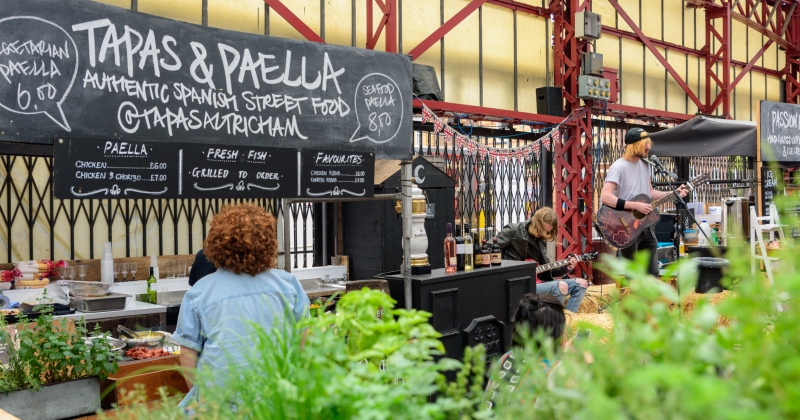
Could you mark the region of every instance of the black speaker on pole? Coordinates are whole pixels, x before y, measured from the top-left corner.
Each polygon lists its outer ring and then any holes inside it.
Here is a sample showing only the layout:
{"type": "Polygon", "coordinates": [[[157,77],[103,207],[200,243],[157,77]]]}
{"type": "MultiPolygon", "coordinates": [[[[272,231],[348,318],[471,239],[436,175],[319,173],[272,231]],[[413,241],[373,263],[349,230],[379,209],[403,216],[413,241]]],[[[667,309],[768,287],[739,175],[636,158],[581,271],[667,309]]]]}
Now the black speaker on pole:
{"type": "Polygon", "coordinates": [[[537,113],[539,114],[563,117],[563,93],[561,87],[556,87],[549,86],[545,87],[540,87],[536,89],[536,93],[537,113]]]}

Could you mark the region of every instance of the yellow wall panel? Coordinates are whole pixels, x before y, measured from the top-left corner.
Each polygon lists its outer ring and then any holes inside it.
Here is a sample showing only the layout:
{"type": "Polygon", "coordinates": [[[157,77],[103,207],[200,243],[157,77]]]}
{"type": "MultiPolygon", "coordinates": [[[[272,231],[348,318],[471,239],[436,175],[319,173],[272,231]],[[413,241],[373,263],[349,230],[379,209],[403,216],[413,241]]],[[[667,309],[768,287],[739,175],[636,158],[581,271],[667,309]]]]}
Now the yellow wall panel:
{"type": "Polygon", "coordinates": [[[101,3],[119,7],[126,9],[130,9],[131,5],[131,0],[93,0],[99,3],[101,3]]]}
{"type": "Polygon", "coordinates": [[[663,5],[664,11],[663,20],[664,18],[664,41],[680,45],[682,44],[683,32],[683,20],[684,16],[683,9],[683,2],[673,1],[665,1],[663,5]]]}
{"type": "MultiPolygon", "coordinates": [[[[645,64],[644,68],[645,72],[645,89],[642,93],[643,98],[642,101],[644,107],[654,109],[665,110],[665,80],[666,74],[665,67],[660,63],[656,57],[650,50],[645,48],[644,53],[645,64]]],[[[659,53],[664,56],[664,49],[658,48],[659,53]]]]}
{"type": "MultiPolygon", "coordinates": [[[[662,40],[662,0],[641,0],[642,7],[645,13],[642,13],[640,26],[644,34],[653,39],[662,40]]],[[[635,17],[629,13],[632,19],[636,22],[635,17]]]]}
{"type": "Polygon", "coordinates": [[[348,1],[340,1],[333,3],[326,3],[325,8],[325,40],[327,43],[346,46],[351,46],[352,36],[352,3],[348,1]]]}
{"type": "Polygon", "coordinates": [[[597,40],[596,47],[597,52],[603,54],[603,63],[604,67],[619,69],[620,65],[620,47],[619,38],[611,36],[604,36],[597,40]]]}
{"type": "Polygon", "coordinates": [[[621,43],[624,54],[623,65],[620,71],[620,103],[630,106],[643,107],[643,91],[644,83],[643,79],[644,71],[643,67],[644,53],[642,44],[636,41],[626,39],[622,39],[621,43]]]}
{"type": "MultiPolygon", "coordinates": [[[[763,59],[764,57],[764,67],[772,69],[778,69],[778,53],[780,52],[774,42],[767,50],[764,54],[763,59]]],[[[763,42],[766,43],[767,39],[765,38],[763,42]]],[[[759,49],[760,48],[763,44],[759,45],[759,49]]]]}
{"type": "MultiPolygon", "coordinates": [[[[549,45],[549,36],[545,19],[539,17],[517,13],[518,72],[518,109],[523,112],[537,113],[535,89],[546,85],[547,73],[551,71],[547,66],[548,63],[552,68],[552,57],[549,45]]],[[[549,79],[552,85],[552,78],[549,79]]]]}
{"type": "Polygon", "coordinates": [[[757,121],[760,108],[759,101],[766,99],[766,91],[765,89],[767,76],[763,74],[759,73],[755,73],[751,75],[752,83],[752,93],[753,99],[751,105],[751,110],[753,117],[753,121],[757,121]]]}
{"type": "Polygon", "coordinates": [[[748,33],[747,26],[734,20],[731,25],[731,56],[733,60],[748,62],[753,55],[757,52],[760,47],[759,45],[756,49],[751,48],[748,50],[747,45],[748,33]]]}
{"type": "Polygon", "coordinates": [[[770,101],[779,102],[781,94],[780,89],[780,79],[774,77],[768,76],[766,79],[766,97],[765,99],[770,101]]]}
{"type": "MultiPolygon", "coordinates": [[[[407,53],[417,46],[439,26],[440,18],[440,12],[439,3],[427,0],[403,0],[403,6],[402,27],[403,25],[402,37],[403,53],[407,53]]],[[[413,62],[419,64],[432,66],[435,70],[441,87],[442,83],[441,66],[440,67],[441,51],[440,42],[437,42],[413,62]]],[[[447,98],[448,92],[444,92],[447,98]]]]}
{"type": "Polygon", "coordinates": [[[490,6],[483,6],[483,61],[483,106],[514,110],[514,18],[512,10],[490,6]]]}
{"type": "Polygon", "coordinates": [[[202,0],[172,0],[168,2],[161,0],[138,0],[138,11],[163,17],[182,21],[197,24],[202,24],[202,0]]]}
{"type": "MultiPolygon", "coordinates": [[[[480,105],[479,74],[479,18],[477,10],[445,36],[445,76],[444,80],[447,102],[466,103],[476,105],[480,105]]],[[[450,0],[445,2],[445,22],[460,10],[469,2],[465,0],[450,0]]]]}
{"type": "MultiPolygon", "coordinates": [[[[592,12],[599,14],[601,17],[601,23],[606,26],[616,27],[617,13],[609,1],[594,1],[592,4],[592,12]]],[[[604,38],[607,35],[603,35],[604,38]]]]}
{"type": "MultiPolygon", "coordinates": [[[[692,56],[688,56],[687,59],[688,70],[686,74],[686,83],[691,88],[698,98],[702,101],[703,97],[702,93],[700,89],[702,77],[701,74],[702,64],[701,59],[692,56]]],[[[695,102],[689,99],[686,113],[691,114],[697,113],[699,110],[695,102]]]]}
{"type": "MultiPolygon", "coordinates": [[[[356,34],[356,47],[361,48],[365,48],[367,39],[366,32],[366,1],[357,1],[355,2],[356,8],[355,30],[356,34]]],[[[430,32],[436,27],[433,22],[430,22],[431,26],[430,32]]],[[[404,2],[403,8],[405,11],[406,5],[404,2]]]]}
{"type": "MultiPolygon", "coordinates": [[[[734,119],[741,120],[755,120],[753,115],[751,115],[750,96],[751,92],[750,88],[751,78],[754,72],[747,72],[734,90],[733,96],[734,100],[732,104],[732,111],[734,119]]],[[[741,69],[737,69],[734,73],[736,78],[740,74],[741,69]]]]}
{"type": "MultiPolygon", "coordinates": [[[[320,34],[320,5],[318,0],[293,0],[289,2],[285,1],[282,3],[310,28],[316,33],[320,34]]],[[[271,36],[305,40],[306,39],[281,16],[273,10],[270,10],[269,15],[270,30],[269,31],[271,36]]]]}
{"type": "Polygon", "coordinates": [[[264,34],[264,23],[265,15],[264,10],[265,4],[263,0],[208,0],[208,26],[243,32],[264,34]]]}
{"type": "MultiPolygon", "coordinates": [[[[682,29],[683,33],[683,45],[690,48],[700,48],[703,42],[702,38],[698,38],[696,26],[700,24],[701,20],[701,13],[696,9],[683,8],[683,20],[684,24],[682,29]]],[[[677,4],[683,5],[683,1],[677,4]]]]}
{"type": "MultiPolygon", "coordinates": [[[[639,27],[639,0],[618,0],[621,7],[633,21],[639,27]]],[[[627,31],[633,31],[621,16],[617,19],[618,21],[618,28],[627,31]]]]}
{"type": "MultiPolygon", "coordinates": [[[[666,92],[666,110],[673,112],[687,113],[686,93],[677,82],[673,76],[667,73],[666,78],[667,91],[666,92]]],[[[681,76],[682,80],[687,81],[686,70],[686,66],[687,60],[686,55],[672,51],[665,52],[667,60],[676,72],[681,76]]]]}

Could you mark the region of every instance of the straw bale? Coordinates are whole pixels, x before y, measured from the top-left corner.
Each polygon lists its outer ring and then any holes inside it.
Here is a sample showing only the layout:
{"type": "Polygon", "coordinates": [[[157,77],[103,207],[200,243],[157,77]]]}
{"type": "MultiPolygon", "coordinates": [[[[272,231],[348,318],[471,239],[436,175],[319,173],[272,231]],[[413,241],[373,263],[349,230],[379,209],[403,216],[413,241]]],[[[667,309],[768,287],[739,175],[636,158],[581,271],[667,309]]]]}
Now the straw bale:
{"type": "Polygon", "coordinates": [[[582,321],[591,323],[601,327],[610,332],[613,328],[613,321],[610,313],[605,313],[600,314],[596,313],[574,313],[566,311],[567,330],[573,330],[577,328],[577,322],[582,321]]]}
{"type": "MultiPolygon", "coordinates": [[[[725,290],[721,292],[712,294],[703,294],[692,292],[686,295],[682,303],[682,314],[689,316],[693,312],[696,307],[698,301],[703,298],[710,297],[709,302],[712,306],[716,306],[721,302],[731,296],[733,292],[725,290]]],[[[733,322],[733,319],[719,315],[718,326],[729,325],[733,322]]]]}
{"type": "Polygon", "coordinates": [[[616,300],[619,295],[619,290],[616,284],[609,284],[605,285],[594,285],[589,287],[585,296],[579,308],[578,313],[592,313],[596,314],[616,300]]]}

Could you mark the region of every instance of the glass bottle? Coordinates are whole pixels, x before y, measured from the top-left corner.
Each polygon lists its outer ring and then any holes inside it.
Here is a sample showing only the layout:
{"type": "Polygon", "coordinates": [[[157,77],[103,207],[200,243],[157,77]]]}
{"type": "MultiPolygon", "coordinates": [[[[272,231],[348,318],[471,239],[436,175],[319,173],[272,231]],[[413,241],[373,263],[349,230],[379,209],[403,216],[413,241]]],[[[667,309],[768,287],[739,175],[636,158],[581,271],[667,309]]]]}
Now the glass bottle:
{"type": "Polygon", "coordinates": [[[470,225],[466,223],[463,236],[464,244],[464,266],[466,271],[471,271],[474,267],[474,252],[472,236],[470,232],[470,225]]]}
{"type": "Polygon", "coordinates": [[[475,269],[482,268],[482,250],[478,232],[477,231],[474,233],[473,246],[473,251],[474,265],[473,265],[475,269]]]}
{"type": "Polygon", "coordinates": [[[491,253],[491,266],[500,266],[502,261],[501,250],[499,246],[497,237],[496,236],[491,240],[493,241],[491,253]]]}
{"type": "Polygon", "coordinates": [[[157,295],[156,286],[157,280],[154,274],[154,268],[151,266],[149,269],[150,274],[147,280],[147,303],[157,304],[157,295]]]}
{"type": "Polygon", "coordinates": [[[491,266],[491,246],[487,244],[487,239],[483,239],[482,242],[482,267],[486,268],[491,266]]]}
{"type": "Polygon", "coordinates": [[[679,246],[679,257],[683,257],[685,254],[685,246],[684,241],[682,236],[681,235],[679,246]]]}
{"type": "Polygon", "coordinates": [[[465,267],[465,247],[463,238],[461,234],[461,226],[456,224],[456,234],[455,238],[456,244],[457,270],[458,271],[464,271],[465,267]]]}
{"type": "Polygon", "coordinates": [[[449,273],[457,271],[457,267],[456,244],[455,239],[452,235],[452,224],[447,222],[447,235],[444,241],[444,249],[445,267],[445,271],[449,273]]]}

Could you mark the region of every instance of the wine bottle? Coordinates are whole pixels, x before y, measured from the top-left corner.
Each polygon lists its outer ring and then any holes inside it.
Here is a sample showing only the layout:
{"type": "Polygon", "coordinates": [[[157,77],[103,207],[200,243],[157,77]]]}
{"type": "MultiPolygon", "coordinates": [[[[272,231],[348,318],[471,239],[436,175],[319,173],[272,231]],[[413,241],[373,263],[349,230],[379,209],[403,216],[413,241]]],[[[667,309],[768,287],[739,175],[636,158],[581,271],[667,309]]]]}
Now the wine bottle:
{"type": "Polygon", "coordinates": [[[154,268],[151,266],[149,269],[149,277],[147,280],[147,303],[157,304],[157,295],[156,286],[157,280],[154,274],[154,268]]]}
{"type": "Polygon", "coordinates": [[[455,239],[452,235],[452,224],[447,222],[447,235],[444,241],[444,249],[445,267],[445,271],[449,273],[458,271],[457,270],[456,242],[455,239]]]}
{"type": "Polygon", "coordinates": [[[498,244],[498,240],[496,236],[493,237],[493,241],[491,255],[491,266],[500,266],[502,261],[502,252],[498,244]]]}
{"type": "Polygon", "coordinates": [[[461,234],[461,225],[456,225],[456,234],[455,238],[456,244],[457,268],[457,271],[463,271],[465,268],[465,249],[464,242],[463,238],[461,234]]]}
{"type": "Polygon", "coordinates": [[[487,267],[491,267],[491,246],[488,245],[487,240],[488,239],[483,239],[482,242],[482,267],[486,268],[487,267]]]}
{"type": "Polygon", "coordinates": [[[463,237],[464,243],[464,268],[467,272],[473,270],[474,266],[474,253],[472,235],[470,231],[470,225],[466,223],[463,237]]]}
{"type": "Polygon", "coordinates": [[[474,233],[473,246],[473,251],[474,265],[473,265],[475,269],[481,268],[483,267],[482,262],[482,250],[478,232],[477,231],[474,233]]]}

